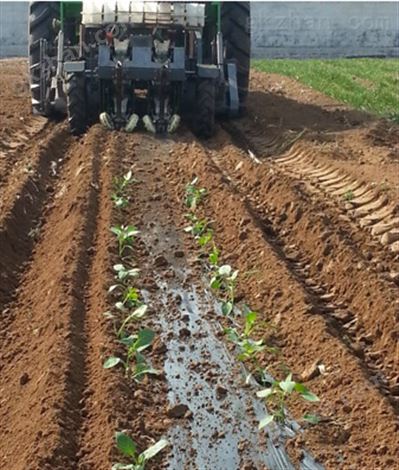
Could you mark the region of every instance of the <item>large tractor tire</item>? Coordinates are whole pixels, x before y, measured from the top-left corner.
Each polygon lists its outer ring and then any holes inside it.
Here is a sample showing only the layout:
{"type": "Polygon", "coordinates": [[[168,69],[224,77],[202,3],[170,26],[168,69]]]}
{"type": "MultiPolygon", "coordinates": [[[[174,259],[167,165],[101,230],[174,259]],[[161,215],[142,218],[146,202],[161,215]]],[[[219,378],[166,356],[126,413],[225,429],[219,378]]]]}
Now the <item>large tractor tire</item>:
{"type": "MultiPolygon", "coordinates": [[[[51,112],[50,102],[51,98],[49,94],[50,76],[46,76],[46,82],[45,89],[41,90],[40,76],[43,65],[40,62],[40,40],[43,39],[47,40],[47,51],[50,58],[56,58],[56,47],[55,43],[56,37],[56,32],[54,29],[54,21],[59,18],[59,8],[60,2],[30,2],[29,30],[29,48],[30,70],[30,79],[33,113],[49,116],[51,112]],[[46,103],[41,103],[41,92],[45,97],[46,103]]],[[[44,64],[47,75],[49,75],[50,69],[50,64],[44,64]]]]}
{"type": "Polygon", "coordinates": [[[216,92],[216,88],[214,80],[208,79],[199,79],[197,84],[196,97],[195,120],[194,131],[199,137],[208,138],[212,137],[215,131],[216,92]]]}
{"type": "Polygon", "coordinates": [[[71,73],[67,75],[65,82],[65,87],[67,102],[68,121],[70,128],[71,134],[78,136],[85,132],[88,124],[87,111],[87,107],[85,78],[82,73],[71,73]]]}
{"type": "Polygon", "coordinates": [[[248,94],[249,81],[251,40],[250,39],[250,2],[221,2],[221,28],[226,49],[226,60],[235,60],[237,68],[237,79],[240,104],[242,107],[248,94]]]}

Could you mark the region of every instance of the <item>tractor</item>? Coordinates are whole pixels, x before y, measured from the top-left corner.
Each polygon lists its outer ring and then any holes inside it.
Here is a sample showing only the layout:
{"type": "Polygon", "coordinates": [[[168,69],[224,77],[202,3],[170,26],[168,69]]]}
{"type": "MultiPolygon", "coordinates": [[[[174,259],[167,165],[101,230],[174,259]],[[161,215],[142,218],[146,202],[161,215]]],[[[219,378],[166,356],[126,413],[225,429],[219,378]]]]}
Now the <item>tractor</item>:
{"type": "Polygon", "coordinates": [[[248,90],[250,50],[250,2],[168,2],[89,0],[85,1],[30,2],[29,33],[30,78],[33,112],[49,117],[67,116],[71,134],[82,135],[92,123],[98,121],[107,128],[132,132],[140,126],[155,134],[172,133],[177,129],[182,119],[189,124],[197,135],[206,138],[213,135],[216,117],[237,117],[245,108],[245,101],[248,90]]]}

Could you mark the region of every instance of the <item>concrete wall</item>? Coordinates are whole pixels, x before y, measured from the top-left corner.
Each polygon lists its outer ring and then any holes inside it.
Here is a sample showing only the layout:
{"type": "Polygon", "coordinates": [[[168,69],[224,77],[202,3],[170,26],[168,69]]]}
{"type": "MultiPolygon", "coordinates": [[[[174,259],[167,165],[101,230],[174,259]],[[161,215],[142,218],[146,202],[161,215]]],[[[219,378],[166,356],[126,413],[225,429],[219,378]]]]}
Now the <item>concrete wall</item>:
{"type": "MultiPolygon", "coordinates": [[[[251,28],[253,56],[258,58],[289,57],[297,58],[318,57],[377,56],[390,56],[399,55],[399,2],[252,2],[251,28]]],[[[0,57],[23,56],[27,55],[27,36],[28,2],[9,2],[0,0],[0,57]]]]}
{"type": "Polygon", "coordinates": [[[252,52],[254,57],[280,58],[284,57],[301,58],[321,57],[326,58],[356,56],[399,56],[399,2],[375,2],[266,2],[252,3],[251,27],[252,37],[252,52]]]}
{"type": "Polygon", "coordinates": [[[23,56],[27,56],[28,26],[28,2],[12,2],[0,0],[0,57],[23,56]]]}

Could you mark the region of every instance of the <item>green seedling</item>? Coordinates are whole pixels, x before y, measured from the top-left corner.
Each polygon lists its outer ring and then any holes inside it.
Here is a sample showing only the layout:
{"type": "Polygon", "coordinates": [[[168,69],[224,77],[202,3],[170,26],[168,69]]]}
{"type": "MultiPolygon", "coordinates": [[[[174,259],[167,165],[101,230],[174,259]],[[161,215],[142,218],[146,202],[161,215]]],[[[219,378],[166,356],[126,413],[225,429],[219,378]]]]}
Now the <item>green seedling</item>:
{"type": "Polygon", "coordinates": [[[128,206],[129,200],[128,198],[118,194],[119,193],[113,193],[111,197],[112,200],[116,208],[121,209],[122,209],[128,206]]]}
{"type": "Polygon", "coordinates": [[[126,248],[132,249],[133,242],[135,236],[139,234],[139,231],[133,226],[127,226],[122,225],[111,227],[111,231],[117,238],[118,244],[119,256],[122,256],[126,248]]]}
{"type": "Polygon", "coordinates": [[[230,265],[222,265],[214,271],[210,282],[210,286],[212,289],[221,291],[223,295],[222,304],[222,311],[223,315],[227,316],[231,314],[233,310],[234,306],[235,289],[239,270],[233,270],[230,265]]]}
{"type": "Polygon", "coordinates": [[[256,366],[258,363],[257,358],[257,354],[265,350],[274,354],[278,351],[276,349],[265,344],[263,340],[253,340],[250,336],[254,329],[257,317],[257,313],[249,309],[245,316],[245,324],[242,333],[238,333],[236,328],[226,328],[224,331],[230,341],[232,341],[239,349],[238,360],[243,361],[251,360],[256,366]]]}
{"type": "Polygon", "coordinates": [[[115,177],[113,181],[113,185],[115,192],[119,195],[123,195],[125,192],[130,183],[133,183],[138,181],[133,178],[132,171],[130,170],[124,175],[119,177],[115,177]]]}
{"type": "Polygon", "coordinates": [[[256,321],[257,317],[257,313],[254,311],[249,310],[245,315],[245,320],[244,331],[243,333],[244,337],[249,337],[255,326],[256,321]]]}
{"type": "Polygon", "coordinates": [[[198,205],[203,198],[206,194],[206,189],[204,188],[197,188],[196,185],[198,181],[198,179],[196,176],[186,187],[186,192],[185,203],[187,207],[191,210],[195,210],[198,205]]]}
{"type": "Polygon", "coordinates": [[[122,264],[117,264],[113,266],[113,268],[116,273],[116,278],[121,281],[125,281],[128,279],[138,276],[139,272],[139,268],[127,268],[122,264]]]}
{"type": "Polygon", "coordinates": [[[123,313],[128,313],[131,309],[140,307],[142,304],[139,292],[137,288],[129,286],[126,286],[122,294],[122,300],[115,303],[115,308],[123,313]]]}
{"type": "Polygon", "coordinates": [[[217,248],[215,244],[213,244],[212,250],[209,254],[209,257],[208,257],[210,265],[213,267],[217,267],[219,262],[220,250],[217,248]]]}
{"type": "Polygon", "coordinates": [[[274,381],[270,387],[256,393],[259,398],[264,398],[267,406],[271,409],[271,414],[265,417],[259,424],[259,430],[270,424],[271,422],[276,421],[281,423],[285,422],[287,418],[286,411],[286,401],[289,396],[295,392],[305,400],[312,402],[318,402],[319,398],[311,392],[303,385],[292,380],[292,375],[290,372],[284,381],[274,381]]]}
{"type": "Polygon", "coordinates": [[[138,289],[134,287],[127,287],[123,294],[123,298],[122,303],[124,307],[130,309],[139,306],[140,302],[140,297],[138,289]]]}
{"type": "Polygon", "coordinates": [[[194,214],[186,214],[186,218],[188,218],[191,223],[191,225],[184,228],[184,232],[190,233],[197,239],[203,236],[206,232],[211,230],[209,227],[209,222],[205,219],[198,219],[196,215],[194,214]]]}
{"type": "Polygon", "coordinates": [[[131,371],[132,378],[138,382],[145,374],[152,374],[157,375],[159,372],[148,365],[144,357],[141,353],[150,346],[155,335],[153,331],[148,329],[142,329],[136,334],[125,337],[119,340],[127,349],[126,359],[123,359],[117,356],[112,356],[106,359],[103,366],[106,369],[112,368],[118,365],[123,365],[126,377],[131,371]]]}
{"type": "Polygon", "coordinates": [[[240,351],[237,357],[239,361],[243,361],[250,360],[255,361],[257,354],[265,350],[266,346],[262,340],[254,340],[248,337],[244,336],[244,334],[239,334],[235,328],[226,328],[224,331],[230,341],[237,345],[240,351]]]}
{"type": "Polygon", "coordinates": [[[130,324],[134,322],[142,319],[146,314],[148,309],[147,305],[143,304],[132,312],[128,314],[122,323],[117,333],[117,337],[122,337],[125,331],[130,324]]]}
{"type": "Polygon", "coordinates": [[[113,268],[116,273],[116,278],[119,282],[113,285],[112,284],[108,290],[109,294],[117,289],[126,290],[126,284],[129,280],[138,276],[139,274],[139,269],[135,268],[127,268],[122,264],[116,264],[113,268]]]}
{"type": "Polygon", "coordinates": [[[213,238],[213,230],[211,229],[207,229],[205,233],[204,233],[196,239],[198,243],[201,248],[205,247],[213,238]]]}
{"type": "Polygon", "coordinates": [[[353,200],[354,198],[354,192],[351,190],[347,191],[343,196],[343,198],[344,200],[349,202],[353,200]]]}
{"type": "Polygon", "coordinates": [[[162,439],[148,448],[142,453],[138,453],[136,444],[134,442],[128,435],[123,432],[116,432],[115,439],[118,450],[126,457],[130,460],[130,464],[117,463],[113,465],[112,470],[144,470],[147,462],[154,457],[166,447],[170,444],[166,439],[162,439]]]}

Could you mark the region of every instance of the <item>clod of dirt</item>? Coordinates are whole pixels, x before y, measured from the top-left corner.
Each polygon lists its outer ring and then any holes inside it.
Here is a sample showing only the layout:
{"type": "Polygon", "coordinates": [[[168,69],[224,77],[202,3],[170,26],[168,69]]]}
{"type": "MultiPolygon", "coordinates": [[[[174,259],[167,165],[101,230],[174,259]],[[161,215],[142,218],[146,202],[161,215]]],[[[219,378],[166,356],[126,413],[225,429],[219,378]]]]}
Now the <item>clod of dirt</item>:
{"type": "Polygon", "coordinates": [[[241,231],[239,235],[239,239],[242,241],[246,240],[248,237],[248,232],[246,230],[242,230],[244,231],[241,231]]]}
{"type": "Polygon", "coordinates": [[[301,382],[306,382],[311,380],[315,378],[320,375],[320,371],[319,366],[320,362],[316,361],[303,371],[300,377],[301,382]]]}
{"type": "Polygon", "coordinates": [[[29,382],[30,378],[28,374],[28,372],[27,374],[26,372],[22,374],[20,378],[20,385],[23,386],[27,384],[29,382]]]}
{"type": "Polygon", "coordinates": [[[216,398],[219,400],[221,400],[225,398],[227,394],[227,389],[224,387],[220,385],[219,384],[216,388],[216,398]]]}
{"type": "Polygon", "coordinates": [[[186,328],[181,328],[183,329],[180,329],[179,333],[179,337],[182,338],[186,338],[191,336],[191,334],[190,330],[186,328]]]}
{"type": "Polygon", "coordinates": [[[184,418],[189,420],[193,419],[193,412],[190,410],[189,410],[184,414],[184,418]]]}
{"type": "Polygon", "coordinates": [[[187,405],[185,404],[177,404],[177,405],[170,407],[167,411],[167,415],[171,418],[175,418],[177,419],[182,418],[190,411],[187,405]]]}
{"type": "Polygon", "coordinates": [[[161,339],[158,337],[154,342],[152,348],[154,353],[157,354],[162,354],[166,352],[167,351],[167,347],[165,343],[163,343],[161,339]]]}
{"type": "Polygon", "coordinates": [[[352,345],[352,349],[355,355],[359,357],[360,358],[364,358],[364,350],[361,344],[357,343],[353,343],[352,345]]]}
{"type": "Polygon", "coordinates": [[[168,265],[168,261],[166,259],[163,255],[160,255],[156,257],[154,261],[155,266],[160,267],[164,267],[168,265]]]}
{"type": "Polygon", "coordinates": [[[393,272],[389,273],[389,279],[396,284],[399,285],[399,272],[393,272]]]}
{"type": "Polygon", "coordinates": [[[184,251],[180,250],[176,250],[174,253],[174,256],[177,258],[183,258],[185,255],[184,251]]]}

